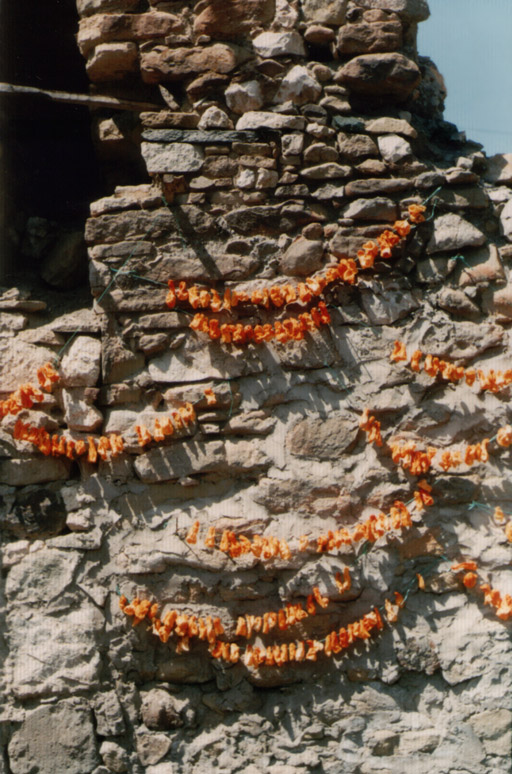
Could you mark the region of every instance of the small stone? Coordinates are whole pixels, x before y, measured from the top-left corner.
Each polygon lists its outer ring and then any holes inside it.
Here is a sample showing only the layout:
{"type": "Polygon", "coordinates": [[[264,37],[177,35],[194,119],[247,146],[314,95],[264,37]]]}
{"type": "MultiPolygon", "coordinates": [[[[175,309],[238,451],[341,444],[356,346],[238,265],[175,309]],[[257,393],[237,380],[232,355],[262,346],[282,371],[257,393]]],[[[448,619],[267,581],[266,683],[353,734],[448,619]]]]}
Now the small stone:
{"type": "Polygon", "coordinates": [[[96,46],[86,65],[87,74],[91,81],[95,82],[119,80],[124,78],[127,75],[136,71],[138,59],[138,49],[136,44],[132,42],[125,42],[123,43],[103,43],[96,46]]]}
{"type": "Polygon", "coordinates": [[[344,56],[359,54],[386,52],[391,52],[400,49],[402,45],[402,25],[399,19],[394,14],[390,14],[388,18],[384,21],[369,22],[365,20],[358,23],[346,24],[340,28],[336,45],[338,51],[344,56]]]}
{"type": "Polygon", "coordinates": [[[340,25],[344,23],[347,4],[349,0],[303,0],[302,4],[302,11],[306,20],[321,24],[334,25],[340,25]]]}
{"type": "Polygon", "coordinates": [[[196,172],[202,168],[204,161],[204,152],[196,146],[188,143],[173,143],[143,142],[141,145],[142,154],[149,174],[162,173],[172,173],[176,174],[183,173],[196,172]]]}
{"type": "Polygon", "coordinates": [[[121,774],[129,769],[130,761],[127,751],[116,742],[108,741],[102,741],[99,752],[104,764],[110,772],[114,772],[116,774],[121,774]]]}
{"type": "Polygon", "coordinates": [[[339,157],[338,151],[334,148],[323,143],[314,143],[306,149],[304,156],[304,163],[309,164],[323,162],[337,161],[339,157]]]}
{"type": "Polygon", "coordinates": [[[366,130],[371,134],[396,134],[413,139],[417,137],[417,130],[406,120],[383,116],[369,121],[366,124],[366,130]]]}
{"type": "Polygon", "coordinates": [[[373,177],[379,176],[385,174],[388,168],[386,164],[382,160],[378,159],[369,158],[358,164],[355,168],[359,173],[373,177]]]}
{"type": "Polygon", "coordinates": [[[103,416],[99,410],[91,404],[91,399],[86,396],[87,388],[74,388],[70,389],[63,389],[62,395],[64,410],[64,417],[69,429],[84,432],[92,432],[100,427],[103,421],[103,416]]]}
{"type": "Polygon", "coordinates": [[[393,221],[397,219],[398,215],[398,208],[396,203],[389,199],[382,197],[375,197],[370,199],[358,199],[352,202],[343,212],[343,217],[361,220],[393,221]]]}
{"type": "Polygon", "coordinates": [[[134,9],[138,5],[138,0],[76,0],[77,8],[79,16],[88,16],[100,12],[104,13],[109,12],[128,12],[134,9]]]}
{"type": "Polygon", "coordinates": [[[300,171],[300,174],[307,179],[331,179],[346,178],[351,175],[351,169],[349,166],[345,166],[335,163],[329,163],[331,162],[305,168],[300,171]]]}
{"type": "Polygon", "coordinates": [[[265,128],[283,130],[293,130],[304,131],[306,125],[306,121],[303,117],[262,111],[248,111],[239,119],[236,125],[236,130],[241,130],[265,128]]]}
{"type": "Polygon", "coordinates": [[[415,62],[399,53],[384,53],[380,54],[368,54],[357,56],[352,59],[339,70],[335,77],[335,81],[344,85],[357,94],[375,97],[385,97],[399,101],[405,100],[421,81],[421,74],[419,68],[415,62]]]}
{"type": "Polygon", "coordinates": [[[215,106],[209,106],[202,115],[197,127],[202,130],[216,128],[233,129],[233,123],[227,114],[222,110],[215,106]]]}
{"type": "MultiPolygon", "coordinates": [[[[201,47],[187,48],[174,48],[162,45],[156,46],[147,51],[142,50],[140,68],[143,81],[152,84],[162,81],[179,81],[192,76],[212,72],[216,75],[224,75],[230,72],[242,61],[247,58],[248,54],[240,48],[230,44],[216,43],[214,45],[201,47]]],[[[220,80],[225,83],[225,78],[220,80]]]]}
{"type": "Polygon", "coordinates": [[[258,189],[274,188],[277,184],[279,176],[277,172],[273,170],[262,168],[257,171],[255,187],[258,189]]]}
{"type": "Polygon", "coordinates": [[[256,174],[254,170],[250,169],[242,169],[238,174],[233,181],[235,186],[241,189],[249,189],[254,188],[256,181],[256,174]]]}
{"type": "Polygon", "coordinates": [[[377,729],[372,734],[371,744],[372,754],[378,756],[389,756],[394,754],[394,752],[399,745],[400,737],[395,731],[384,729],[377,729]]]}
{"type": "Polygon", "coordinates": [[[486,169],[483,176],[486,181],[496,185],[512,185],[512,153],[500,153],[492,156],[486,160],[486,169]]]}
{"type": "Polygon", "coordinates": [[[492,244],[473,251],[466,256],[464,263],[460,266],[458,284],[462,288],[476,284],[489,282],[506,279],[503,266],[500,260],[498,249],[492,244]]]}
{"type": "Polygon", "coordinates": [[[318,223],[309,224],[302,229],[302,236],[307,239],[314,240],[318,240],[323,238],[324,234],[324,230],[322,225],[318,223]]]}
{"type": "Polygon", "coordinates": [[[398,164],[405,160],[410,158],[413,154],[410,143],[398,135],[391,134],[379,136],[377,141],[379,150],[382,157],[385,161],[391,164],[398,164]]]}
{"type": "Polygon", "coordinates": [[[173,763],[166,761],[167,762],[162,762],[155,765],[148,766],[145,770],[145,774],[176,774],[176,770],[173,763]]]}
{"type": "Polygon", "coordinates": [[[237,83],[232,83],[225,91],[226,104],[234,112],[241,115],[249,111],[256,111],[260,109],[264,103],[264,98],[259,81],[253,80],[237,83]]]}
{"type": "Polygon", "coordinates": [[[507,321],[512,320],[512,285],[508,284],[506,287],[494,293],[490,307],[490,311],[497,313],[501,317],[507,321]]]}
{"type": "Polygon", "coordinates": [[[481,313],[479,307],[461,290],[444,287],[439,294],[437,302],[438,306],[456,316],[471,319],[478,319],[481,313]]]}
{"type": "Polygon", "coordinates": [[[162,731],[171,729],[183,725],[174,701],[167,691],[156,688],[142,694],[141,712],[142,720],[148,729],[162,731]]]}
{"type": "Polygon", "coordinates": [[[297,156],[302,153],[304,146],[304,134],[294,134],[292,133],[283,135],[281,141],[281,148],[284,159],[290,156],[297,156]]]}
{"type": "Polygon", "coordinates": [[[508,709],[502,708],[500,709],[488,710],[478,713],[472,715],[468,721],[477,736],[483,743],[485,749],[488,755],[498,755],[509,756],[512,740],[512,712],[508,709]]]}
{"type": "Polygon", "coordinates": [[[300,420],[289,433],[287,440],[287,444],[292,454],[301,457],[323,460],[332,460],[337,459],[354,445],[358,432],[358,424],[351,419],[344,416],[330,416],[326,419],[308,419],[300,420]]]}
{"type": "Polygon", "coordinates": [[[482,245],[486,240],[485,234],[470,223],[455,213],[451,213],[440,216],[434,220],[434,228],[432,236],[427,246],[427,253],[432,254],[458,250],[465,247],[476,247],[482,245]]]}
{"type": "Polygon", "coordinates": [[[502,233],[506,237],[508,241],[512,242],[512,199],[510,199],[505,205],[500,215],[500,222],[502,233]]]}
{"type": "Polygon", "coordinates": [[[323,241],[306,238],[302,235],[293,241],[284,254],[280,261],[280,269],[285,275],[294,276],[308,276],[322,267],[323,263],[324,248],[323,241]]]}
{"type": "Polygon", "coordinates": [[[69,348],[64,355],[60,367],[60,371],[62,382],[66,387],[90,386],[94,386],[97,382],[100,372],[101,350],[101,342],[91,337],[83,336],[78,336],[71,344],[69,348]]]}
{"type": "Polygon", "coordinates": [[[307,68],[301,65],[296,65],[289,71],[283,79],[276,95],[273,101],[280,104],[289,100],[298,105],[303,105],[316,101],[322,92],[322,88],[318,82],[310,73],[307,68]]]}
{"type": "Polygon", "coordinates": [[[268,58],[293,55],[298,56],[306,56],[306,51],[303,40],[300,34],[295,31],[289,32],[263,32],[251,41],[256,53],[261,56],[268,58]]]}
{"type": "Polygon", "coordinates": [[[374,156],[378,155],[378,148],[374,140],[366,135],[360,134],[346,134],[341,131],[338,135],[338,149],[341,155],[351,160],[357,160],[366,156],[374,156]]]}
{"type": "MultiPolygon", "coordinates": [[[[335,32],[330,28],[317,24],[308,26],[304,34],[304,38],[306,42],[318,45],[326,45],[335,40],[335,32]]],[[[331,73],[329,71],[329,78],[331,77],[331,73]]]]}
{"type": "Polygon", "coordinates": [[[172,740],[166,735],[162,733],[153,733],[143,732],[137,734],[136,738],[137,754],[142,765],[147,766],[153,764],[157,764],[167,753],[171,746],[172,740]]]}
{"type": "Polygon", "coordinates": [[[457,167],[446,170],[445,177],[447,184],[452,185],[461,185],[473,183],[478,181],[480,177],[476,173],[466,169],[461,169],[457,167]]]}

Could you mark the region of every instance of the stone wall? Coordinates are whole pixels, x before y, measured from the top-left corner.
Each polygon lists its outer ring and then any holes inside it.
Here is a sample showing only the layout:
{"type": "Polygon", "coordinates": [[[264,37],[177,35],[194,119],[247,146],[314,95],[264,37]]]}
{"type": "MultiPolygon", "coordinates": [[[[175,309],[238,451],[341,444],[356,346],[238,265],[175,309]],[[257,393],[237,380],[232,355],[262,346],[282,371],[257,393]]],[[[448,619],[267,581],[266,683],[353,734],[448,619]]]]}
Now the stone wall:
{"type": "Polygon", "coordinates": [[[442,117],[444,84],[434,65],[416,52],[416,24],[429,16],[425,0],[266,0],[142,3],[126,0],[77,0],[81,21],[78,42],[95,90],[156,105],[152,111],[96,115],[96,145],[112,171],[142,153],[148,176],[144,184],[118,186],[112,195],[92,203],[86,230],[93,308],[44,310],[44,303],[13,287],[0,297],[3,399],[57,355],[60,380],[39,405],[2,419],[0,464],[4,627],[0,772],[82,774],[115,772],[252,774],[426,772],[468,774],[510,771],[510,622],[484,601],[481,584],[512,594],[510,449],[495,442],[496,430],[510,423],[510,386],[488,390],[481,381],[449,380],[389,359],[396,340],[466,368],[505,370],[510,367],[512,200],[511,155],[488,157],[442,117]],[[169,280],[249,296],[232,310],[218,312],[220,323],[269,324],[301,314],[313,304],[293,302],[266,308],[249,302],[255,292],[324,275],[427,200],[425,216],[393,249],[392,256],[358,272],[355,283],[334,281],[322,293],[332,321],[293,340],[229,344],[189,327],[196,311],[184,300],[166,304],[169,280]],[[308,602],[317,587],[316,614],[249,640],[252,644],[318,642],[402,593],[406,598],[398,618],[335,655],[262,666],[212,657],[206,641],[156,638],[148,618],[135,627],[119,608],[120,595],[158,601],[161,619],[169,610],[222,621],[222,640],[246,646],[239,619],[308,602]],[[489,462],[444,469],[437,462],[427,473],[435,503],[422,511],[411,506],[412,524],[342,546],[331,543],[344,527],[354,536],[372,514],[389,513],[397,500],[409,503],[420,478],[392,460],[389,443],[414,441],[419,449],[458,449],[491,437],[489,462]],[[125,452],[92,462],[84,456],[42,455],[28,441],[12,440],[17,419],[75,440],[120,434],[125,452]],[[231,532],[252,542],[257,534],[282,540],[275,556],[219,548],[220,537],[231,532]],[[370,445],[359,423],[365,407],[380,421],[384,446],[370,445]],[[479,582],[469,590],[452,566],[468,559],[477,562],[479,582]],[[141,444],[135,427],[144,424],[155,438],[141,444]],[[183,426],[176,417],[191,403],[194,419],[183,426]],[[173,416],[172,437],[155,429],[173,416]],[[216,530],[216,548],[204,545],[210,527],[216,530]],[[349,567],[351,588],[335,580],[349,567]],[[197,543],[190,531],[199,522],[197,543]]]}

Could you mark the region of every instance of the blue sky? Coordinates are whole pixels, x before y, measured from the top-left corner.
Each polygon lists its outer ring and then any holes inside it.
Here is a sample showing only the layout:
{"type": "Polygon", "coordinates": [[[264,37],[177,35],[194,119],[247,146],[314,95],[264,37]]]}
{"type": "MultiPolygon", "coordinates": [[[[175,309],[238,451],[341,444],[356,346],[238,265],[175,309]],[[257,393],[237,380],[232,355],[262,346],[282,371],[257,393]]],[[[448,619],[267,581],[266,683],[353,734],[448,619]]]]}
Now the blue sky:
{"type": "Polygon", "coordinates": [[[445,119],[454,123],[472,139],[483,144],[488,156],[501,152],[512,152],[512,0],[428,0],[431,12],[430,19],[419,24],[418,37],[419,54],[428,56],[433,60],[444,77],[448,91],[445,112],[445,119]]]}

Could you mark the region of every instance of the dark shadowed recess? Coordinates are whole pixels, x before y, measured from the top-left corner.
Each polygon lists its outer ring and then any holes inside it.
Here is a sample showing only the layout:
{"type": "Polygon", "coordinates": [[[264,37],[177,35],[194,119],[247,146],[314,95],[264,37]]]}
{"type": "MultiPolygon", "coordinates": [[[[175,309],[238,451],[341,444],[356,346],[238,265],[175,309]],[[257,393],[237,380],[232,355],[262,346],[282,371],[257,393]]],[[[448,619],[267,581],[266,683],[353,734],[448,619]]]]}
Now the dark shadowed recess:
{"type": "MultiPolygon", "coordinates": [[[[0,95],[0,147],[2,170],[0,206],[2,210],[0,220],[3,276],[22,269],[16,243],[22,234],[28,216],[37,216],[75,226],[83,223],[88,213],[88,203],[102,193],[102,181],[91,138],[91,121],[88,109],[80,106],[59,104],[45,97],[0,95]]],[[[78,16],[74,0],[0,0],[0,81],[23,86],[83,93],[88,92],[88,83],[83,60],[76,45],[75,36],[78,26],[78,16]]]]}

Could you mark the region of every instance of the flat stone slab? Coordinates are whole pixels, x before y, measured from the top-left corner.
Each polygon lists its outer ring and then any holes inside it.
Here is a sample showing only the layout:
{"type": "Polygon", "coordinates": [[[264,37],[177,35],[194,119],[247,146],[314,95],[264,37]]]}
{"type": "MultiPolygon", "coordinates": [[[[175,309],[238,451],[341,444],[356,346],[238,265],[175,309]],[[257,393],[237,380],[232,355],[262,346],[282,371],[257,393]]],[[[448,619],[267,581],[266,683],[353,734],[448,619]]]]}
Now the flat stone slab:
{"type": "Polygon", "coordinates": [[[142,132],[142,139],[150,142],[173,143],[187,143],[208,144],[214,142],[225,143],[236,142],[254,142],[259,139],[257,131],[229,130],[211,130],[207,131],[197,130],[189,130],[171,129],[167,130],[153,129],[149,129],[142,132]]]}

